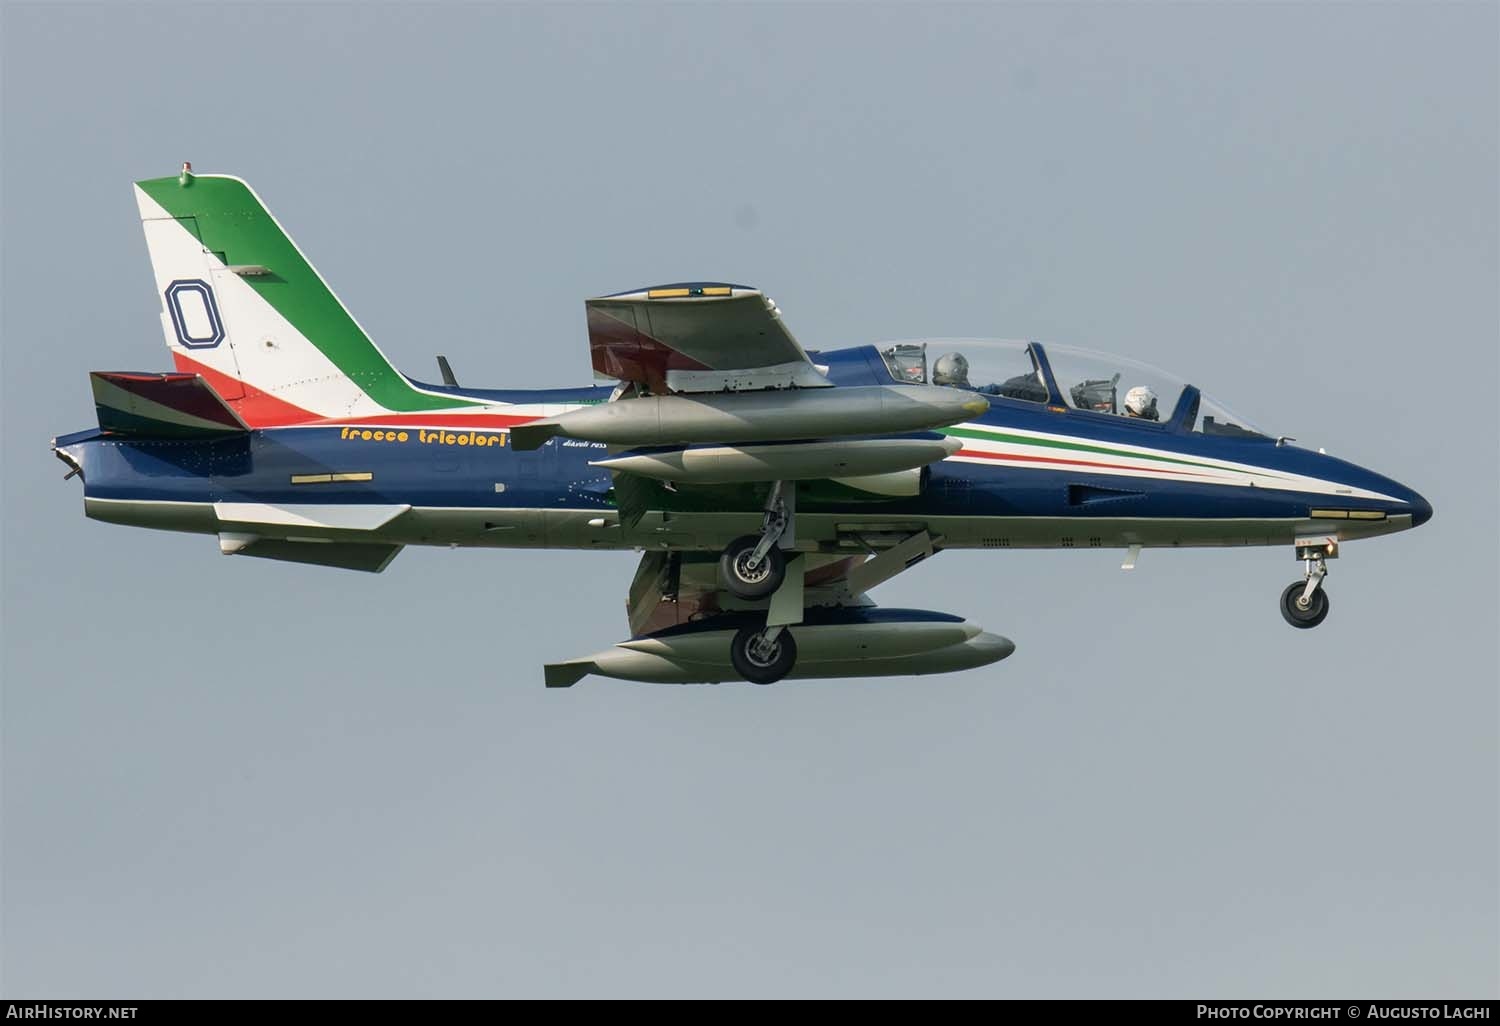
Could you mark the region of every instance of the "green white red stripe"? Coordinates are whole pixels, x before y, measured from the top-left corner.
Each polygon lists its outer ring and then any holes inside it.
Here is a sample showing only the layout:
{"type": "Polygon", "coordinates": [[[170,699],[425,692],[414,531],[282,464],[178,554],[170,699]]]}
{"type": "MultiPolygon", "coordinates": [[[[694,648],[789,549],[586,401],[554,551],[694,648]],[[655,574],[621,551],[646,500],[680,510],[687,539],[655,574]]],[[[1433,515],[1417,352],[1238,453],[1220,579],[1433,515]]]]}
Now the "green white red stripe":
{"type": "Polygon", "coordinates": [[[965,463],[1004,464],[1041,470],[1073,470],[1134,479],[1168,480],[1239,487],[1256,487],[1372,499],[1391,499],[1382,494],[1323,479],[1229,461],[1203,458],[1153,447],[1101,442],[1063,434],[965,423],[945,429],[943,433],[963,440],[964,449],[949,459],[965,463]]]}

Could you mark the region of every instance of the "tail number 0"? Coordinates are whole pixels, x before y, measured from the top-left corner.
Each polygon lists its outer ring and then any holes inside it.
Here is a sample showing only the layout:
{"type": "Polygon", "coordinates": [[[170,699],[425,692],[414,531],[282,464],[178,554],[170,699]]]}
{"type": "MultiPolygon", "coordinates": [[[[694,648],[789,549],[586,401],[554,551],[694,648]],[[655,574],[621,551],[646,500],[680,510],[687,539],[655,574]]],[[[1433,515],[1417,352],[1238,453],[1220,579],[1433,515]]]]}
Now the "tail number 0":
{"type": "Polygon", "coordinates": [[[177,338],[182,346],[192,349],[206,349],[218,346],[224,339],[225,333],[212,288],[203,280],[174,280],[164,292],[166,307],[172,321],[177,338]]]}

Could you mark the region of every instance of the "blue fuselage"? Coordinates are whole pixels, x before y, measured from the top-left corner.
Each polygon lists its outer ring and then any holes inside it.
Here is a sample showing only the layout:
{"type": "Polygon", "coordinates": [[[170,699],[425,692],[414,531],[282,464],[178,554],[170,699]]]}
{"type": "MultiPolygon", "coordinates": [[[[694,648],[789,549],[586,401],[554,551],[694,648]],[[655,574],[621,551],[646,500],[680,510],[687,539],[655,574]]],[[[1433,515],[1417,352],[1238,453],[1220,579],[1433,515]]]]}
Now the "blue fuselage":
{"type": "MultiPolygon", "coordinates": [[[[894,496],[834,485],[807,487],[799,498],[797,537],[802,544],[828,548],[856,531],[925,525],[952,547],[1287,544],[1301,534],[1320,531],[1348,540],[1418,526],[1431,516],[1431,506],[1412,489],[1357,465],[1260,436],[1204,435],[1187,423],[1137,421],[1039,402],[993,398],[990,411],[944,432],[963,440],[963,451],[922,471],[919,494],[894,496]]],[[[490,434],[414,425],[384,432],[353,425],[274,428],[211,440],[129,440],[94,430],[58,438],[54,447],[83,472],[88,515],[118,522],[212,533],[220,530],[214,504],[404,506],[412,513],[382,528],[382,541],[504,546],[716,548],[757,523],[764,488],[694,490],[647,482],[633,500],[651,512],[622,520],[614,474],[589,464],[608,453],[602,444],[556,437],[535,451],[518,451],[505,439],[490,434]]],[[[836,386],[893,383],[872,346],[819,354],[836,386]]],[[[607,400],[608,388],[537,391],[464,392],[513,404],[591,404],[607,400]]]]}

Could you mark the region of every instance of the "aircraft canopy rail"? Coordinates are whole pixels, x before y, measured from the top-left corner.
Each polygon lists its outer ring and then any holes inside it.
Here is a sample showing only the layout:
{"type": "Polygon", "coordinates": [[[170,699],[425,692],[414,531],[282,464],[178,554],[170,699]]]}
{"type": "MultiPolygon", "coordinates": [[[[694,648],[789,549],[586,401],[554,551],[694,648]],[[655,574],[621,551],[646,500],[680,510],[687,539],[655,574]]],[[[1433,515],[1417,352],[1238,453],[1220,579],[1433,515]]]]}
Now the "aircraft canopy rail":
{"type": "Polygon", "coordinates": [[[1082,414],[1114,417],[1184,433],[1191,432],[1224,437],[1267,438],[1275,437],[1201,392],[1181,378],[1138,361],[1074,347],[1016,340],[972,339],[937,339],[886,343],[876,346],[893,380],[901,383],[948,385],[1023,403],[1044,404],[1082,414]]]}

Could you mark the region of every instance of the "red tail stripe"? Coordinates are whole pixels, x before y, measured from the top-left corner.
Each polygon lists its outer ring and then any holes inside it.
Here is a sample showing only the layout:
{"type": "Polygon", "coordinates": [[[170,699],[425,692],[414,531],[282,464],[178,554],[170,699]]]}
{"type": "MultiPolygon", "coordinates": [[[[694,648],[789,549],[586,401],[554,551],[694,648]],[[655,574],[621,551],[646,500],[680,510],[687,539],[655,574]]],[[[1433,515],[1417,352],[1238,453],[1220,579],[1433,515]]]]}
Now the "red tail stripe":
{"type": "Polygon", "coordinates": [[[539,415],[477,414],[456,414],[434,411],[423,413],[384,413],[360,417],[322,418],[311,412],[267,394],[246,383],[218,372],[180,353],[174,352],[174,361],[179,371],[200,374],[222,397],[243,390],[243,397],[225,401],[252,428],[356,424],[373,426],[388,425],[420,425],[456,429],[480,427],[511,427],[540,419],[539,415]]]}
{"type": "Polygon", "coordinates": [[[381,425],[408,425],[431,426],[454,430],[477,427],[511,427],[541,419],[539,415],[477,414],[455,414],[442,411],[434,411],[426,413],[393,414],[387,413],[357,417],[321,420],[319,424],[333,425],[354,424],[374,426],[381,425]]]}
{"type": "Polygon", "coordinates": [[[221,397],[243,391],[243,397],[224,400],[250,428],[262,428],[306,423],[320,419],[308,411],[267,394],[248,384],[223,374],[193,360],[181,353],[174,351],[173,358],[179,371],[200,374],[221,397]]]}

